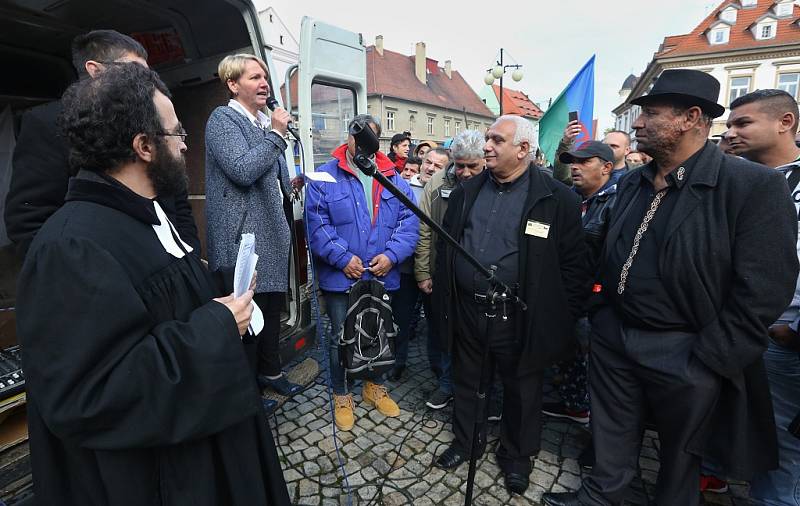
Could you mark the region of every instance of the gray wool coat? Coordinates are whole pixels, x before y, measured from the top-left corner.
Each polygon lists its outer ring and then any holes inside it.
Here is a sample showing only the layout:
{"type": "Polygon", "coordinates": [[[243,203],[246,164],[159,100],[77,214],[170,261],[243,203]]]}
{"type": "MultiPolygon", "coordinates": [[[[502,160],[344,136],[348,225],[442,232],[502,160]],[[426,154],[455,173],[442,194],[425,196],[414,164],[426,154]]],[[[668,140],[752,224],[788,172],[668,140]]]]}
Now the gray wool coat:
{"type": "Polygon", "coordinates": [[[288,220],[284,205],[290,193],[290,185],[285,157],[286,141],[276,133],[265,131],[253,125],[248,118],[229,106],[220,106],[213,111],[207,123],[205,135],[206,149],[206,206],[208,259],[211,270],[235,267],[241,233],[254,233],[256,241],[256,252],[258,256],[256,293],[273,292],[287,292],[290,246],[290,233],[288,220]]]}

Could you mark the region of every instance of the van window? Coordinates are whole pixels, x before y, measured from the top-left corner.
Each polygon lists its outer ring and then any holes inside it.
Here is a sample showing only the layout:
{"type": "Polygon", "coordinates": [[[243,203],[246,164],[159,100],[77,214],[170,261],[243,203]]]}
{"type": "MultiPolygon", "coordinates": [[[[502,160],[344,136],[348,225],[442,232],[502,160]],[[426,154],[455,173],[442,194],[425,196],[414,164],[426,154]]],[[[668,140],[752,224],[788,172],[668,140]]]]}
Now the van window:
{"type": "Polygon", "coordinates": [[[316,168],[331,159],[331,152],[347,141],[347,123],[354,117],[355,109],[355,94],[352,90],[323,83],[313,83],[311,89],[312,132],[313,140],[314,167],[316,168]]]}

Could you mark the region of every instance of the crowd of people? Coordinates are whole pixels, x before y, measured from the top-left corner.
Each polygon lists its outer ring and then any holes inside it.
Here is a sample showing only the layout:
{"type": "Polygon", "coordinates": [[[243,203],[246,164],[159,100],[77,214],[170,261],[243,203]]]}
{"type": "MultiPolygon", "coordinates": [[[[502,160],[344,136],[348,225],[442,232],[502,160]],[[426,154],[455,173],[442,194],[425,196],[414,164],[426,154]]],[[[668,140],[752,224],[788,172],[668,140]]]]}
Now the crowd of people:
{"type": "Polygon", "coordinates": [[[568,122],[552,168],[536,165],[537,137],[530,122],[513,114],[499,117],[485,132],[465,130],[441,147],[430,139],[413,146],[409,132],[392,136],[388,152],[371,155],[376,169],[461,246],[456,249],[382,184],[357,168],[355,132],[367,128],[381,136],[381,121],[364,113],[351,118],[348,138],[317,171],[327,177],[290,180],[284,154],[291,115],[281,108],[264,113],[270,91],[267,65],[253,54],[229,55],[219,63],[218,76],[230,100],[213,111],[204,131],[208,263],[200,259],[200,242],[187,199],[186,134],[163,82],[147,65],[147,52],[138,42],[113,30],[98,30],[75,38],[72,58],[81,78],[56,102],[34,108],[23,117],[6,215],[9,233],[25,260],[19,280],[17,323],[26,374],[34,487],[39,504],[180,504],[217,505],[290,504],[267,419],[276,404],[260,395],[264,387],[289,398],[303,388],[287,380],[278,350],[280,316],[289,283],[291,201],[303,187],[309,249],[332,329],[327,337],[334,425],[347,432],[357,423],[353,388],[345,374],[338,338],[346,321],[349,289],[360,279],[378,279],[388,292],[397,329],[393,370],[365,375],[360,400],[388,418],[401,415],[388,386],[408,379],[408,345],[420,312],[427,320],[427,359],[438,385],[425,404],[436,411],[452,404],[453,444],[433,458],[436,466],[450,471],[487,449],[486,418],[499,419],[500,437],[495,453],[509,493],[524,494],[539,449],[544,415],[589,424],[593,439],[580,461],[586,471],[579,491],[544,494],[547,506],[620,504],[636,474],[644,427],[655,428],[661,441],[656,504],[698,505],[704,477],[750,479],[752,499],[766,505],[798,505],[800,438],[790,427],[800,411],[800,285],[798,281],[800,149],[796,144],[798,105],[785,91],[759,90],[734,100],[719,147],[709,139],[713,119],[722,116],[718,82],[705,72],[666,69],[647,95],[632,100],[643,112],[634,123],[637,147],[626,132],[611,131],[600,141],[575,142],[581,126],[568,122]],[[256,235],[257,273],[245,294],[234,295],[231,278],[242,234],[256,235]],[[543,385],[554,367],[560,402],[543,403],[543,385]],[[461,248],[494,273],[489,280],[461,253],[461,248]],[[264,328],[252,328],[254,310],[263,312],[264,328]]]}

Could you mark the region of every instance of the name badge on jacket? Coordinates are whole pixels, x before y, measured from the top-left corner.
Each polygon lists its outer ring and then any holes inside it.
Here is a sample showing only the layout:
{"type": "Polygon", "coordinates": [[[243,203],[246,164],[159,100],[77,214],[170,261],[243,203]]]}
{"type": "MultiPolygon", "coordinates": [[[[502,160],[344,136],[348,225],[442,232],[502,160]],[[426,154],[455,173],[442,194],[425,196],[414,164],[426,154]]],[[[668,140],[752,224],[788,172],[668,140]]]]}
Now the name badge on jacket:
{"type": "Polygon", "coordinates": [[[527,235],[531,235],[537,237],[543,238],[547,238],[549,234],[550,225],[545,223],[540,222],[533,220],[528,220],[527,223],[525,233],[527,235]]]}

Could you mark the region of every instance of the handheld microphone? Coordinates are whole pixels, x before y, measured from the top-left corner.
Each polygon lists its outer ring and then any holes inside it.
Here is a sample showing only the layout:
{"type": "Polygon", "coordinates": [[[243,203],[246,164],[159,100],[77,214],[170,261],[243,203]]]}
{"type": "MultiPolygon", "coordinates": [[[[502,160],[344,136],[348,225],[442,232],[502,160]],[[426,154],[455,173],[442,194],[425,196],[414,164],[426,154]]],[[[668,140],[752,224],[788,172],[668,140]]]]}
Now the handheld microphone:
{"type": "MultiPolygon", "coordinates": [[[[295,127],[293,122],[291,118],[287,125],[288,130],[297,141],[301,142],[299,133],[295,127]]],[[[279,105],[277,101],[274,97],[271,96],[267,98],[266,104],[270,111],[274,111],[279,105]]]]}

